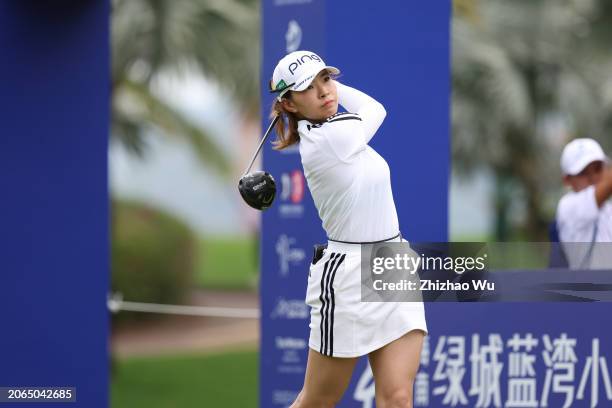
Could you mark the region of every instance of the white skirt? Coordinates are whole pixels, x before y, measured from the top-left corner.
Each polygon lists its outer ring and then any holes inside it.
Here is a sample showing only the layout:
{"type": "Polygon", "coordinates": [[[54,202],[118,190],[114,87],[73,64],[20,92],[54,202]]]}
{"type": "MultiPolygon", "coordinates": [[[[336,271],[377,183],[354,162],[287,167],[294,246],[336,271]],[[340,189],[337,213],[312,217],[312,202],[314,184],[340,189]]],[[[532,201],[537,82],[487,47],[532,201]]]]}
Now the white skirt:
{"type": "MultiPolygon", "coordinates": [[[[419,329],[427,333],[427,329],[423,302],[361,302],[361,244],[347,244],[330,241],[321,259],[315,264],[310,265],[306,298],[306,303],[311,309],[309,347],[326,356],[349,358],[363,356],[399,338],[411,330],[419,329]]],[[[389,242],[400,242],[398,238],[389,242]]]]}

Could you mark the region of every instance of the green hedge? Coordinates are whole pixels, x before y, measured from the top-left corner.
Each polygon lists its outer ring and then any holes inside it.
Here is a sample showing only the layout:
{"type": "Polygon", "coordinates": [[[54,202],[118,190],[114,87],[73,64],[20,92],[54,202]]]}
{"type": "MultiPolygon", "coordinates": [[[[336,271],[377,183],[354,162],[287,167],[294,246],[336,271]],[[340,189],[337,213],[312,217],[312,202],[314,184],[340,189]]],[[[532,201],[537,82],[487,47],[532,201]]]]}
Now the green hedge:
{"type": "Polygon", "coordinates": [[[196,248],[196,240],[191,230],[179,220],[165,213],[142,204],[129,202],[114,202],[112,206],[112,290],[123,294],[124,300],[143,302],[166,303],[177,303],[182,301],[187,290],[191,287],[196,260],[194,252],[196,248]]]}

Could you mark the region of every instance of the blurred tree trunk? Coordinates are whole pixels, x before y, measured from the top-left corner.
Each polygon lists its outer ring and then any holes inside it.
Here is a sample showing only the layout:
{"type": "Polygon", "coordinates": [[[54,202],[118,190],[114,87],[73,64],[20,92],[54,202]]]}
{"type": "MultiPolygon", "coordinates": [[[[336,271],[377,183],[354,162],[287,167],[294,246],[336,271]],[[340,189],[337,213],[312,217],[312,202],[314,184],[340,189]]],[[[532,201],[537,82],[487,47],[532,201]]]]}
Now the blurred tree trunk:
{"type": "Polygon", "coordinates": [[[500,172],[496,172],[495,193],[495,201],[494,199],[495,211],[494,236],[496,242],[506,242],[509,238],[509,222],[508,220],[510,203],[512,199],[510,189],[508,177],[504,175],[500,172]]]}

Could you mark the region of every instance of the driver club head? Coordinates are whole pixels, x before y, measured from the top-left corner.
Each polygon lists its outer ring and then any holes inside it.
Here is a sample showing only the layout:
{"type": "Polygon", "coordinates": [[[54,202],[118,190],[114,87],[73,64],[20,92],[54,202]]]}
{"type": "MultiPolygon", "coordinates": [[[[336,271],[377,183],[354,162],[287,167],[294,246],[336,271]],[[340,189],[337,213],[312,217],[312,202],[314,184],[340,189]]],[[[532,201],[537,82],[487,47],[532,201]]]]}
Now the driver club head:
{"type": "Polygon", "coordinates": [[[242,197],[247,204],[252,207],[261,211],[265,210],[271,206],[276,194],[276,186],[274,178],[268,173],[264,171],[257,171],[243,175],[240,179],[238,188],[242,197]]]}

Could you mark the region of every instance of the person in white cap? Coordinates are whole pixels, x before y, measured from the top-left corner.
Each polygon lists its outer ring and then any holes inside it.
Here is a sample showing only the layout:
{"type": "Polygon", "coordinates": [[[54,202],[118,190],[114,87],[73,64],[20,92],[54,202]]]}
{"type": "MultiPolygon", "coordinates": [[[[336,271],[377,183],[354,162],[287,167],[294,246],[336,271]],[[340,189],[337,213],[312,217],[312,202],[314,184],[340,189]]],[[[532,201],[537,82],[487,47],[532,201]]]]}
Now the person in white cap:
{"type": "Polygon", "coordinates": [[[277,95],[272,111],[272,116],[280,115],[275,146],[282,149],[297,143],[308,186],[328,237],[327,249],[318,257],[314,257],[309,272],[306,301],[311,308],[309,354],[303,387],[292,407],[333,407],[341,398],[349,383],[358,357],[368,355],[374,377],[376,402],[379,407],[403,407],[412,405],[412,385],[418,369],[420,352],[427,330],[423,302],[361,302],[361,244],[377,242],[403,242],[391,188],[389,164],[368,144],[387,115],[384,107],[371,97],[334,79],[339,72],[337,68],[326,65],[318,55],[309,51],[295,51],[281,59],[275,69],[269,86],[277,95]],[[349,112],[338,113],[339,103],[349,112]]]}
{"type": "Polygon", "coordinates": [[[557,208],[556,219],[559,238],[571,269],[611,269],[610,256],[597,256],[606,254],[606,248],[597,248],[595,244],[602,242],[612,242],[612,204],[610,200],[612,193],[612,169],[609,164],[609,160],[597,141],[587,138],[580,138],[572,141],[565,146],[561,156],[561,166],[564,184],[572,189],[561,198],[557,208]]]}

